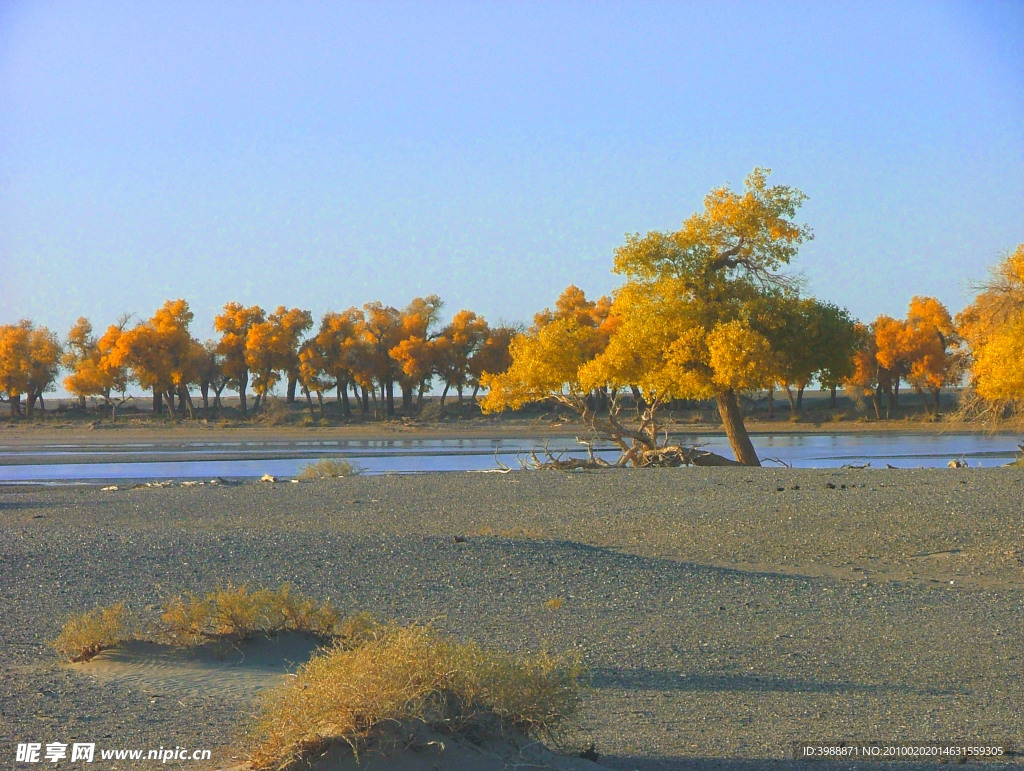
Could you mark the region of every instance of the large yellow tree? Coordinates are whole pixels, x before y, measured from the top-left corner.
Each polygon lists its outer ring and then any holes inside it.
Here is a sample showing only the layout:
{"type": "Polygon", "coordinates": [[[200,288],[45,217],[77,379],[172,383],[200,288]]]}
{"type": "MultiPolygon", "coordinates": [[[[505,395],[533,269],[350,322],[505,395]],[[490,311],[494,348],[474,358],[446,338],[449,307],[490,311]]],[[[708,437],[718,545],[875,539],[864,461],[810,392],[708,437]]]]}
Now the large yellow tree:
{"type": "Polygon", "coordinates": [[[135,380],[143,389],[152,389],[154,412],[160,412],[165,402],[172,417],[177,415],[175,404],[177,398],[178,409],[187,407],[189,414],[193,416],[193,406],[188,386],[198,380],[198,370],[205,353],[202,345],[192,337],[189,330],[193,314],[184,298],[166,301],[151,318],[120,334],[108,358],[111,366],[129,368],[135,380]]]}
{"type": "Polygon", "coordinates": [[[246,307],[236,302],[229,302],[223,307],[223,312],[214,318],[214,329],[222,335],[217,346],[217,352],[222,358],[222,367],[228,386],[238,391],[240,399],[240,406],[243,416],[247,416],[247,393],[250,377],[250,369],[246,353],[249,334],[253,327],[266,321],[265,311],[259,306],[246,307]]]}
{"type": "Polygon", "coordinates": [[[0,393],[5,393],[10,403],[11,416],[21,415],[21,396],[27,396],[27,412],[31,416],[37,401],[41,401],[43,392],[51,390],[58,373],[62,349],[56,337],[47,327],[35,327],[30,320],[23,320],[17,324],[0,326],[0,393]]]}
{"type": "Polygon", "coordinates": [[[991,410],[993,415],[1001,415],[1009,408],[1024,409],[1024,243],[1021,243],[996,267],[972,304],[959,314],[956,320],[958,331],[969,346],[971,381],[976,393],[991,410]]]}
{"type": "Polygon", "coordinates": [[[740,391],[770,386],[777,378],[775,358],[769,331],[758,322],[772,306],[792,294],[796,283],[781,273],[804,241],[813,237],[809,228],[793,220],[806,196],[795,188],[768,185],[769,170],[756,168],[747,178],[741,194],[721,186],[705,197],[704,210],[689,217],[678,231],[631,235],[615,254],[614,270],[626,278],[607,314],[610,332],[603,349],[600,331],[568,315],[512,342],[513,363],[507,373],[490,379],[485,409],[502,409],[547,392],[569,400],[587,418],[586,395],[600,390],[612,395],[610,435],[633,463],[659,454],[657,407],[674,398],[714,398],[738,463],[760,465],[747,433],[736,394],[740,391]],[[619,421],[614,396],[635,386],[645,406],[638,427],[627,427],[619,421]]]}

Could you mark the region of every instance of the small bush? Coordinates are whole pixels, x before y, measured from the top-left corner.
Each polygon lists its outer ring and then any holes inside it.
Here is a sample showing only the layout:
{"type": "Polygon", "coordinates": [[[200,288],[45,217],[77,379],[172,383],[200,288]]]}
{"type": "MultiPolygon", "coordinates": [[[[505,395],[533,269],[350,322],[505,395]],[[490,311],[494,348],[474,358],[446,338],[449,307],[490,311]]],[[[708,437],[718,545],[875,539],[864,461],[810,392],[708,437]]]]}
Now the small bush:
{"type": "Polygon", "coordinates": [[[212,609],[209,603],[190,593],[187,597],[181,596],[173,598],[166,603],[160,618],[164,625],[163,632],[171,638],[174,643],[189,645],[196,644],[202,641],[205,632],[209,628],[212,614],[212,609]]]}
{"type": "Polygon", "coordinates": [[[557,659],[544,654],[520,657],[485,651],[475,644],[460,644],[442,638],[428,628],[416,626],[380,628],[374,638],[357,647],[337,646],[307,663],[284,685],[264,695],[250,731],[251,759],[255,768],[285,768],[334,742],[346,742],[357,755],[381,726],[416,720],[452,733],[489,733],[512,729],[534,734],[553,731],[573,715],[579,699],[581,670],[578,661],[557,659]]]}
{"type": "Polygon", "coordinates": [[[545,607],[550,610],[554,611],[562,608],[564,604],[564,598],[560,597],[554,597],[549,599],[545,603],[545,607]]]}
{"type": "Polygon", "coordinates": [[[57,652],[74,662],[87,661],[103,650],[114,647],[130,636],[127,629],[127,613],[123,602],[109,607],[100,607],[69,619],[56,639],[50,643],[57,652]]]}
{"type": "Polygon", "coordinates": [[[318,604],[315,600],[295,593],[289,584],[284,584],[275,590],[261,589],[251,592],[246,586],[234,587],[230,585],[210,593],[203,599],[195,595],[179,596],[168,601],[161,616],[163,631],[172,641],[183,644],[195,644],[206,639],[247,639],[258,633],[275,634],[284,630],[304,632],[325,638],[334,636],[339,622],[339,612],[327,603],[318,604]]]}
{"type": "Polygon", "coordinates": [[[285,402],[275,397],[268,397],[265,401],[261,412],[260,421],[266,425],[271,426],[278,426],[287,424],[291,416],[291,411],[285,402]]]}
{"type": "Polygon", "coordinates": [[[359,475],[364,471],[361,467],[346,460],[322,459],[314,463],[308,464],[301,469],[299,475],[299,479],[315,479],[354,476],[359,475]]]}

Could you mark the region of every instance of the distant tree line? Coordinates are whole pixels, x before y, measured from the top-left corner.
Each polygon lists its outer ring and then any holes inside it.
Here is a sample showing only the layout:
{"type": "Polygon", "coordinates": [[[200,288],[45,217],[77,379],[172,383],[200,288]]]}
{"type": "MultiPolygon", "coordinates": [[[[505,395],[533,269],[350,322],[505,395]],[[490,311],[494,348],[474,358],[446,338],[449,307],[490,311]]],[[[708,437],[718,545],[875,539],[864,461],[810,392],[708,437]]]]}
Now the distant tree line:
{"type": "Polygon", "coordinates": [[[200,393],[204,410],[219,406],[224,389],[237,390],[242,415],[250,413],[248,393],[255,392],[252,409],[257,411],[277,384],[284,383],[287,403],[295,402],[299,388],[313,410],[314,401],[324,415],[324,393],[334,392],[344,417],[354,410],[379,416],[393,416],[396,409],[396,384],[400,390],[403,411],[410,415],[422,408],[424,394],[436,377],[442,382],[441,409],[454,388],[460,410],[467,395],[475,401],[484,372],[500,372],[509,365],[509,343],[518,330],[508,325],[490,326],[483,317],[469,310],[459,311],[447,326],[438,326],[442,302],[435,294],[414,300],[401,310],[375,302],[324,315],[314,335],[312,315],[308,310],[280,307],[269,313],[260,307],[228,302],[213,323],[220,337],[201,343],[189,332],[193,314],[185,299],[169,300],[148,319],[134,324],[124,315],[97,338],[90,320],[80,317],[62,344],[46,327],[37,328],[29,321],[0,327],[0,391],[10,402],[12,415],[21,415],[23,396],[30,416],[43,393],[54,390],[61,367],[68,373],[62,384],[84,403],[87,396],[102,399],[114,417],[133,384],[152,392],[153,410],[176,416],[195,416],[193,393],[200,393]]]}
{"type": "Polygon", "coordinates": [[[799,413],[804,389],[813,381],[830,390],[833,407],[838,387],[871,404],[876,417],[891,416],[904,383],[919,394],[928,413],[938,416],[940,389],[969,380],[968,404],[979,414],[999,417],[1024,406],[1024,243],[1006,257],[979,288],[975,301],[954,318],[937,298],[913,297],[904,320],[882,315],[869,324],[858,323],[845,309],[800,294],[796,283],[777,271],[811,233],[791,220],[803,196],[792,188],[766,186],[767,171],[755,170],[742,196],[722,187],[708,195],[705,212],[689,218],[681,231],[632,236],[617,250],[615,267],[628,278],[613,296],[590,300],[574,285],[565,290],[552,308],[536,314],[531,327],[491,326],[478,314],[464,309],[441,327],[442,302],[437,295],[415,298],[403,310],[375,302],[324,315],[314,333],[310,311],[280,306],[274,312],[229,301],[213,323],[219,337],[200,343],[189,331],[193,316],[185,299],[169,300],[148,319],[136,322],[124,315],[97,337],[89,320],[80,317],[62,342],[54,333],[27,320],[0,326],[0,397],[9,401],[11,416],[31,415],[65,370],[64,387],[84,405],[87,397],[101,398],[114,418],[133,385],[152,392],[153,409],[174,416],[195,416],[194,393],[200,394],[204,411],[220,407],[224,389],[238,392],[241,414],[260,409],[276,385],[283,384],[288,403],[301,392],[311,410],[325,414],[325,395],[334,394],[339,415],[394,416],[398,388],[404,415],[418,414],[434,381],[441,383],[441,414],[453,389],[460,409],[484,390],[483,410],[496,411],[550,399],[577,411],[599,436],[616,440],[632,460],[659,453],[659,409],[683,399],[715,400],[739,461],[757,462],[743,424],[740,396],[767,391],[769,414],[774,412],[774,393],[784,391],[793,414],[799,413]],[[635,421],[627,426],[621,409],[628,403],[635,421]]]}

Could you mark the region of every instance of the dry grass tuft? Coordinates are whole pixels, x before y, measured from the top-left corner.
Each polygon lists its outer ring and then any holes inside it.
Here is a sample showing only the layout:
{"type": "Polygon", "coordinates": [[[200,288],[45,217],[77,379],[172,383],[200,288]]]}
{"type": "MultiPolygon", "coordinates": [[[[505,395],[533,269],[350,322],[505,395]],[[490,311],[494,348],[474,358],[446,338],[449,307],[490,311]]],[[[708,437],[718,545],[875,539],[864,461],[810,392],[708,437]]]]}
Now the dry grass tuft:
{"type": "Polygon", "coordinates": [[[118,603],[109,607],[100,607],[69,619],[56,639],[50,643],[55,650],[70,661],[77,662],[87,661],[103,650],[114,647],[130,637],[124,603],[118,603]]]}
{"type": "Polygon", "coordinates": [[[207,639],[247,639],[258,633],[273,634],[286,630],[304,632],[325,638],[335,636],[340,617],[338,611],[327,603],[318,603],[313,599],[295,593],[289,584],[283,584],[277,590],[261,589],[252,592],[245,586],[234,587],[230,585],[210,593],[204,599],[192,594],[172,598],[166,603],[161,618],[164,634],[176,643],[191,645],[207,639]]]}
{"type": "Polygon", "coordinates": [[[554,611],[562,608],[564,604],[564,598],[560,597],[554,597],[549,599],[545,603],[545,607],[550,610],[554,611]]]}
{"type": "Polygon", "coordinates": [[[298,476],[302,480],[354,476],[362,474],[363,468],[346,460],[322,459],[314,463],[308,464],[302,468],[298,476]]]}
{"type": "Polygon", "coordinates": [[[304,665],[288,683],[264,695],[250,731],[251,759],[255,769],[286,768],[335,742],[345,742],[358,754],[383,725],[417,720],[443,731],[465,735],[488,735],[511,729],[533,734],[551,733],[574,714],[581,693],[579,660],[554,658],[546,654],[518,657],[485,651],[475,644],[461,644],[440,637],[430,628],[415,625],[404,627],[379,627],[367,641],[355,648],[343,642],[304,665]]]}

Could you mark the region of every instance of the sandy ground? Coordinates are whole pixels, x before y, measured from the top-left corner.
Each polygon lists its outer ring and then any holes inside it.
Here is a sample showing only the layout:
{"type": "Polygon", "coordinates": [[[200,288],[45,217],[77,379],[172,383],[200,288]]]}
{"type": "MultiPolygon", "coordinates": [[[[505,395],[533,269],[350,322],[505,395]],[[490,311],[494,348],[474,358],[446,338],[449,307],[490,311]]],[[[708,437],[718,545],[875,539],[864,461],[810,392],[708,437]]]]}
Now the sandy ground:
{"type": "MultiPolygon", "coordinates": [[[[90,667],[62,665],[47,646],[69,614],[123,599],[138,613],[153,615],[164,598],[185,590],[203,592],[228,582],[275,586],[284,581],[351,611],[367,609],[399,622],[430,621],[442,632],[504,650],[577,650],[589,668],[591,685],[579,723],[564,738],[567,748],[595,747],[601,764],[620,769],[803,768],[792,756],[793,743],[966,741],[1024,747],[1020,707],[1024,700],[1024,469],[899,470],[666,469],[591,473],[434,474],[340,479],[298,484],[149,488],[104,492],[97,488],[4,488],[0,499],[0,768],[13,767],[14,745],[27,741],[94,741],[105,747],[189,746],[215,749],[214,763],[179,767],[225,768],[241,761],[234,746],[256,690],[280,678],[302,653],[252,652],[248,669],[226,655],[212,661],[184,661],[158,649],[114,651],[90,667]]],[[[939,767],[914,762],[900,768],[939,767]]]]}

